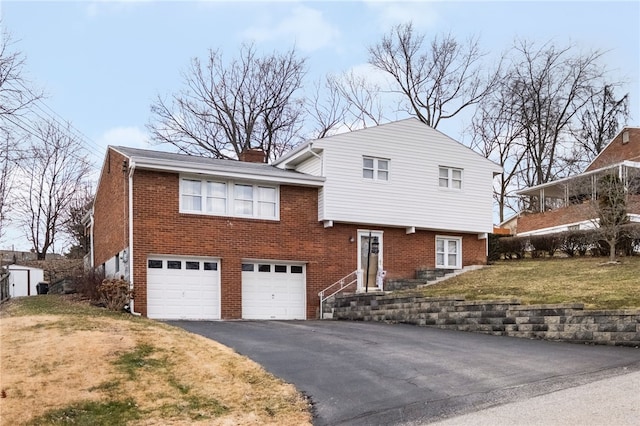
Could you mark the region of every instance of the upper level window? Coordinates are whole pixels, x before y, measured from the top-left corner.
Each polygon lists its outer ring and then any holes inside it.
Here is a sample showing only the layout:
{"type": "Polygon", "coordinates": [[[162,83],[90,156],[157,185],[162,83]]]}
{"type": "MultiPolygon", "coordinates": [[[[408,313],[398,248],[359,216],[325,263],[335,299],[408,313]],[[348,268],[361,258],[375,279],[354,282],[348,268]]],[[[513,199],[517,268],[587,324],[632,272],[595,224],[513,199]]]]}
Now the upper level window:
{"type": "Polygon", "coordinates": [[[199,180],[191,178],[181,178],[180,197],[181,201],[180,210],[182,212],[229,216],[247,217],[263,219],[278,219],[278,188],[276,187],[229,181],[217,181],[199,180]]]}
{"type": "Polygon", "coordinates": [[[462,189],[462,169],[453,168],[447,167],[439,167],[439,187],[445,188],[462,189]]]}
{"type": "Polygon", "coordinates": [[[363,157],[363,178],[375,180],[388,181],[389,177],[389,160],[371,157],[363,157]]]}

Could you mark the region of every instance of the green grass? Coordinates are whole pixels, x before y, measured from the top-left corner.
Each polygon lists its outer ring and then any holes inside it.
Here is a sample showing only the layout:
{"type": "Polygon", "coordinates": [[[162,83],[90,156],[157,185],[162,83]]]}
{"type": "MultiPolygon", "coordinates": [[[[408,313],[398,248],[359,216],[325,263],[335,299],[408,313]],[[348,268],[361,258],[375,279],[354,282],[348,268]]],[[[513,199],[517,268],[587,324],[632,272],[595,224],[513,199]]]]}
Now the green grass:
{"type": "Polygon", "coordinates": [[[15,316],[44,315],[61,315],[84,316],[118,318],[126,319],[135,317],[127,313],[110,311],[106,309],[100,309],[85,303],[73,303],[67,298],[68,303],[60,303],[63,296],[57,295],[40,295],[36,296],[20,298],[20,302],[10,307],[10,315],[15,316]]]}
{"type": "Polygon", "coordinates": [[[127,352],[120,355],[114,364],[127,374],[130,380],[136,379],[135,378],[136,371],[143,368],[162,369],[166,368],[168,364],[166,357],[162,359],[152,358],[151,355],[157,350],[154,347],[145,343],[143,343],[136,346],[133,351],[127,352]]]}
{"type": "Polygon", "coordinates": [[[53,410],[43,415],[32,420],[29,425],[64,425],[97,426],[124,425],[131,421],[139,419],[141,414],[137,406],[133,400],[128,399],[123,401],[109,401],[97,402],[91,401],[78,403],[61,409],[53,410]]]}
{"type": "Polygon", "coordinates": [[[429,297],[437,297],[459,295],[471,300],[519,299],[523,304],[585,303],[585,309],[640,309],[640,257],[624,257],[619,264],[606,264],[606,258],[554,258],[499,261],[478,271],[472,271],[449,279],[441,283],[420,289],[420,293],[429,297]]]}

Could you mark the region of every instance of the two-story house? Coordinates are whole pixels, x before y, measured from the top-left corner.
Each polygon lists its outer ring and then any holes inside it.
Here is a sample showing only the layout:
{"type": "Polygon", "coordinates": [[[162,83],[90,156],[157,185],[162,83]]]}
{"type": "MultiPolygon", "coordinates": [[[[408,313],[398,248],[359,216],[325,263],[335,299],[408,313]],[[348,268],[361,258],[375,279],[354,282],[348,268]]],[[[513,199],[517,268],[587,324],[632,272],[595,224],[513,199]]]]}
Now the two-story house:
{"type": "Polygon", "coordinates": [[[486,262],[488,232],[492,232],[492,178],[501,171],[500,167],[447,136],[412,118],[308,142],[270,165],[259,151],[247,151],[239,161],[214,159],[121,147],[108,147],[89,224],[92,266],[103,266],[107,275],[124,275],[134,288],[132,311],[157,319],[303,319],[319,317],[318,292],[355,271],[361,288],[380,289],[382,278],[413,278],[416,268],[457,268],[486,262]]]}
{"type": "MultiPolygon", "coordinates": [[[[597,227],[598,221],[597,205],[591,202],[599,198],[598,181],[605,175],[615,175],[627,191],[626,211],[630,222],[640,222],[640,128],[626,127],[616,137],[611,140],[603,150],[588,166],[583,173],[521,190],[516,193],[530,200],[531,210],[519,213],[515,219],[515,233],[520,236],[536,235],[573,230],[591,229],[597,227]]],[[[513,217],[509,222],[514,222],[513,217]]]]}

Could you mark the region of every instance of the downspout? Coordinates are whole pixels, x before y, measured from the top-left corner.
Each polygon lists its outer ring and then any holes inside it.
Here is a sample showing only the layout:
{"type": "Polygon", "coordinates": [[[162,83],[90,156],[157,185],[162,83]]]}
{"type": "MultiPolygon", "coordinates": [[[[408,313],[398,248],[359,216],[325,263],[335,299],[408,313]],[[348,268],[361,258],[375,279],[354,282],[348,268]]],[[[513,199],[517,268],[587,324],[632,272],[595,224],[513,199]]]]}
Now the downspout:
{"type": "Polygon", "coordinates": [[[317,158],[319,158],[321,162],[321,175],[323,178],[325,173],[324,166],[324,161],[322,156],[313,151],[312,147],[312,143],[311,142],[308,146],[308,151],[317,158]]]}
{"type": "MultiPolygon", "coordinates": [[[[133,249],[133,176],[135,169],[135,162],[131,161],[130,163],[128,181],[128,219],[129,225],[129,247],[128,254],[130,290],[133,292],[134,288],[134,271],[133,266],[134,262],[133,249]]],[[[137,316],[141,316],[141,313],[135,312],[133,296],[129,301],[130,313],[137,316]]]]}
{"type": "Polygon", "coordinates": [[[92,207],[90,215],[90,242],[91,240],[90,247],[90,266],[92,270],[95,268],[94,251],[94,212],[92,207]]]}

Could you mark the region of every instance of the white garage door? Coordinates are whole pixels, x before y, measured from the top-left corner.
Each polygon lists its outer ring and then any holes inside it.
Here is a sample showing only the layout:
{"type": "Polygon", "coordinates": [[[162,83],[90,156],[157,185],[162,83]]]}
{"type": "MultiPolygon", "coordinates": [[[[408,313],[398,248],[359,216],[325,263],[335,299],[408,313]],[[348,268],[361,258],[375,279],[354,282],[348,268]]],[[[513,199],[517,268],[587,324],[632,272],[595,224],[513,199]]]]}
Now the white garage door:
{"type": "Polygon", "coordinates": [[[165,319],[178,319],[205,320],[220,319],[220,267],[218,259],[207,259],[171,257],[156,257],[148,257],[147,268],[147,314],[148,318],[165,319]]]}
{"type": "Polygon", "coordinates": [[[261,262],[244,262],[242,266],[242,318],[247,319],[306,319],[306,291],[305,266],[293,264],[261,262]]]}

